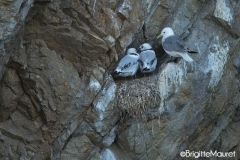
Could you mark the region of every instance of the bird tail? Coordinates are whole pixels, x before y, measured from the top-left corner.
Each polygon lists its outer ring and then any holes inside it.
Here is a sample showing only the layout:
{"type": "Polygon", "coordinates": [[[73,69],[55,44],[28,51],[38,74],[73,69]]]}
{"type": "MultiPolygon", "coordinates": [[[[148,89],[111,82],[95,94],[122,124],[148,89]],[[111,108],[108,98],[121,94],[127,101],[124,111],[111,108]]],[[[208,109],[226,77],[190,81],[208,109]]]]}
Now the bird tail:
{"type": "Polygon", "coordinates": [[[191,62],[194,60],[186,53],[183,54],[180,55],[184,58],[184,60],[191,62]]]}

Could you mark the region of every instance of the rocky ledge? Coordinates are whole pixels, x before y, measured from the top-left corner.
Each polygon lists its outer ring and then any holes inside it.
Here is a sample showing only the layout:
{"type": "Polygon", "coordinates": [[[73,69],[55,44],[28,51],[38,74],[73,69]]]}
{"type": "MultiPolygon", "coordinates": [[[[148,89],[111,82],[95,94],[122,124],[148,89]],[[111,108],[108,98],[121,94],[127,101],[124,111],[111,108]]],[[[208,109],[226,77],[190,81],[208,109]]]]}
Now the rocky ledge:
{"type": "Polygon", "coordinates": [[[191,0],[187,1],[173,0],[143,0],[139,1],[131,0],[112,1],[96,0],[83,1],[73,0],[21,0],[17,1],[9,0],[2,0],[0,4],[1,25],[0,32],[0,159],[32,159],[36,160],[49,159],[72,159],[94,160],[103,159],[130,160],[181,159],[180,152],[188,150],[193,151],[203,151],[236,152],[235,158],[240,159],[240,83],[240,43],[239,39],[240,11],[240,2],[235,0],[191,0]],[[154,47],[158,60],[157,70],[151,74],[143,75],[139,73],[134,78],[117,78],[112,75],[114,68],[128,47],[139,47],[143,42],[148,42],[154,47]],[[195,62],[189,63],[181,59],[177,62],[166,63],[169,58],[164,52],[160,41],[155,38],[163,28],[168,26],[172,28],[176,34],[185,40],[190,49],[197,50],[199,54],[191,55],[195,62]]]}

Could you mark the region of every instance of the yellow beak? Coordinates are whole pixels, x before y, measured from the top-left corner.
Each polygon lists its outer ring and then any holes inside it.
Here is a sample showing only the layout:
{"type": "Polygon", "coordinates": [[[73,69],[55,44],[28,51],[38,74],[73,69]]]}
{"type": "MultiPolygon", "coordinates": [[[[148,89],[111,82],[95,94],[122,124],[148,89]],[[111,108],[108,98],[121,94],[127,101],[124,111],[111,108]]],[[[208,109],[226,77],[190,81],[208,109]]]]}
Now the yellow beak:
{"type": "Polygon", "coordinates": [[[157,38],[158,39],[162,37],[161,33],[157,38]]]}

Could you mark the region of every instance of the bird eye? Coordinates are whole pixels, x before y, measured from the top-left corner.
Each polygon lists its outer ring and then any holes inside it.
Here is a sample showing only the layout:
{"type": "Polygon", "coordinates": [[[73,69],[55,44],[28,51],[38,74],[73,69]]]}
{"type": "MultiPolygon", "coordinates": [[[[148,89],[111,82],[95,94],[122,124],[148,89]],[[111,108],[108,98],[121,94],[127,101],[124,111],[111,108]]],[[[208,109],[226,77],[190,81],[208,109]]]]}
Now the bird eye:
{"type": "Polygon", "coordinates": [[[163,33],[165,33],[164,31],[163,33]]]}

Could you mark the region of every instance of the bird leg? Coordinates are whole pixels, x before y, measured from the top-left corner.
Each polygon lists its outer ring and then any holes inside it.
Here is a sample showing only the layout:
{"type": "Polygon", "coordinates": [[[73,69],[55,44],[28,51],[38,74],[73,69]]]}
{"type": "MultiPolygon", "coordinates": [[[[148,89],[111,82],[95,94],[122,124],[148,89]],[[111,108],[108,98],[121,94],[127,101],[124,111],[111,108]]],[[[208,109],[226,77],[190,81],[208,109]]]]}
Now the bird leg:
{"type": "Polygon", "coordinates": [[[169,59],[166,63],[174,62],[174,59],[173,61],[172,56],[170,56],[170,61],[169,59]]]}
{"type": "Polygon", "coordinates": [[[136,73],[134,76],[135,76],[135,79],[137,79],[136,73]]]}
{"type": "Polygon", "coordinates": [[[178,63],[181,57],[176,57],[174,60],[175,63],[178,63]]]}
{"type": "Polygon", "coordinates": [[[174,57],[170,56],[170,60],[169,60],[165,63],[169,63],[172,62],[177,63],[179,61],[180,57],[174,57]]]}

